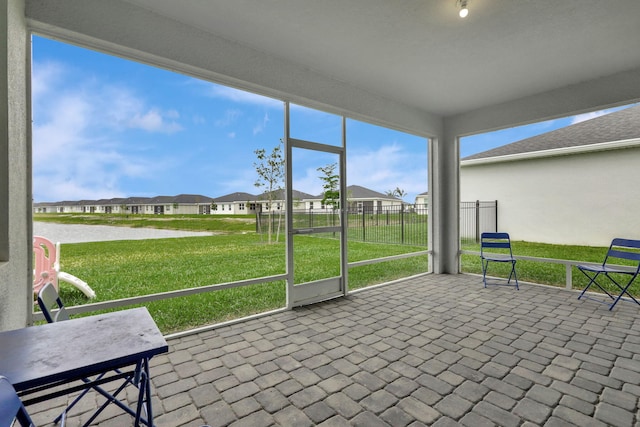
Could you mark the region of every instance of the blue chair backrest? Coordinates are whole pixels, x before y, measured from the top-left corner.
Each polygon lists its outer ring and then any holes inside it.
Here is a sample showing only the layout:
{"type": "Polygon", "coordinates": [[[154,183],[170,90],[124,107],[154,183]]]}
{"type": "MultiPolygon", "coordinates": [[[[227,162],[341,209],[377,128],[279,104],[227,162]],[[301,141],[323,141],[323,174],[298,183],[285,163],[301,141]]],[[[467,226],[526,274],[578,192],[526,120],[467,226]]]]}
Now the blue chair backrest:
{"type": "Polygon", "coordinates": [[[16,419],[22,427],[33,426],[33,423],[17,394],[13,386],[6,377],[0,376],[0,426],[12,426],[16,419]]]}
{"type": "Polygon", "coordinates": [[[481,234],[481,252],[484,248],[503,249],[507,249],[511,250],[510,238],[508,233],[500,232],[485,232],[481,234]]]}
{"type": "Polygon", "coordinates": [[[610,246],[602,266],[609,264],[616,264],[615,259],[633,261],[636,270],[640,269],[640,240],[635,240],[619,238],[614,238],[610,246]]]}

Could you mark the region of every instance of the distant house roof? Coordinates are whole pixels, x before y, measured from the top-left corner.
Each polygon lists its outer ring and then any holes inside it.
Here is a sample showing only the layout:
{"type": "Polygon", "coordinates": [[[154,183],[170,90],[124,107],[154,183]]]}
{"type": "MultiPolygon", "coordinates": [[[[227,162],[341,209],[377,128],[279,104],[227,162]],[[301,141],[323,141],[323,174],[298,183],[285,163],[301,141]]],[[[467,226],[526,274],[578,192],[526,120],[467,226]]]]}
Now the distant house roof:
{"type": "MultiPolygon", "coordinates": [[[[294,200],[303,200],[316,198],[313,195],[293,189],[292,192],[292,196],[294,200]]],[[[284,200],[286,195],[284,189],[273,191],[275,200],[284,200]]],[[[268,200],[268,191],[258,196],[258,200],[268,200]]]]}
{"type": "Polygon", "coordinates": [[[152,198],[148,197],[111,198],[111,199],[88,200],[72,201],[46,202],[37,202],[33,204],[36,206],[58,206],[62,205],[66,206],[75,205],[118,205],[153,204],[168,204],[179,203],[183,204],[192,203],[209,203],[213,200],[209,197],[201,195],[194,195],[182,194],[175,196],[157,196],[152,198]]]}
{"type": "MultiPolygon", "coordinates": [[[[381,193],[361,186],[356,185],[352,185],[347,187],[347,193],[349,199],[389,199],[400,200],[396,197],[381,193]]],[[[322,195],[318,196],[322,198],[322,195]]]]}
{"type": "Polygon", "coordinates": [[[640,104],[622,110],[588,120],[543,134],[525,139],[463,158],[463,161],[543,151],[554,149],[584,146],[602,143],[635,139],[640,138],[640,104]]]}
{"type": "Polygon", "coordinates": [[[173,200],[174,203],[179,203],[183,204],[192,203],[210,203],[214,200],[210,197],[201,195],[187,194],[181,194],[174,197],[173,200]]]}
{"type": "Polygon", "coordinates": [[[125,200],[125,204],[130,204],[128,205],[135,204],[145,204],[147,203],[152,199],[148,197],[130,197],[126,199],[125,200]]]}
{"type": "Polygon", "coordinates": [[[147,202],[150,204],[168,204],[173,203],[175,197],[171,196],[157,196],[152,198],[147,202]]]}
{"type": "MultiPolygon", "coordinates": [[[[47,206],[96,205],[105,206],[110,205],[114,206],[131,205],[168,205],[176,203],[181,204],[209,204],[212,202],[219,203],[248,202],[267,201],[267,193],[256,195],[244,192],[235,192],[226,195],[214,198],[206,196],[194,194],[182,194],[174,196],[136,197],[93,200],[70,201],[56,202],[37,202],[33,204],[36,206],[47,206]]],[[[348,198],[359,199],[390,199],[399,200],[398,198],[381,193],[357,185],[347,186],[348,198]]],[[[323,195],[316,196],[297,190],[292,190],[293,200],[319,200],[323,198],[323,195]]],[[[283,189],[274,191],[274,199],[281,201],[285,199],[285,192],[283,189]]]]}
{"type": "Polygon", "coordinates": [[[226,203],[231,202],[249,202],[257,200],[257,196],[249,193],[243,192],[235,192],[223,196],[217,197],[213,200],[217,203],[224,202],[226,203]]]}

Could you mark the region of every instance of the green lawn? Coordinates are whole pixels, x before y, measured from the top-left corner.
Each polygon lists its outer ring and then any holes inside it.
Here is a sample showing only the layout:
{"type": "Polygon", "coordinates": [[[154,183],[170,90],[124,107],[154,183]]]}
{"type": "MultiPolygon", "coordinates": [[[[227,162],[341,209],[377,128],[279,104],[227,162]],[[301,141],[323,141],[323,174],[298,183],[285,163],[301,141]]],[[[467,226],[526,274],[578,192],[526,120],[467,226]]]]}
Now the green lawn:
{"type": "MultiPolygon", "coordinates": [[[[255,233],[255,218],[251,216],[146,216],[67,214],[38,214],[33,219],[67,223],[117,225],[217,232],[214,236],[69,244],[62,245],[61,269],[84,280],[96,291],[98,298],[93,303],[281,274],[285,272],[285,246],[282,235],[279,243],[268,245],[265,237],[255,233]]],[[[164,334],[174,332],[283,307],[285,303],[285,283],[281,281],[145,303],[164,334]]],[[[295,235],[295,276],[297,284],[339,274],[339,241],[330,234],[322,236],[295,235]]],[[[427,255],[352,268],[348,272],[349,289],[356,289],[428,271],[427,255]]],[[[601,262],[607,248],[533,243],[515,241],[513,245],[514,254],[559,259],[601,262]]],[[[424,244],[408,245],[362,242],[349,230],[348,262],[359,261],[424,250],[424,244]]],[[[516,264],[519,280],[564,287],[565,283],[565,266],[521,260],[516,264]]],[[[90,303],[82,293],[70,285],[61,282],[61,296],[68,306],[90,303]]],[[[461,255],[462,272],[481,274],[479,256],[461,255]]],[[[489,275],[505,277],[508,273],[507,266],[492,263],[489,275]]],[[[573,272],[574,289],[586,287],[586,278],[574,267],[573,272]]],[[[462,249],[479,251],[478,244],[463,244],[462,249]]],[[[640,294],[640,284],[632,286],[632,293],[640,294]]],[[[379,228],[388,229],[391,225],[384,223],[379,228]]],[[[367,227],[370,232],[376,231],[375,227],[367,227]]]]}
{"type": "Polygon", "coordinates": [[[70,213],[42,214],[33,215],[33,221],[62,223],[66,224],[103,225],[122,226],[140,228],[150,228],[195,231],[206,231],[222,233],[238,233],[255,232],[255,215],[148,215],[110,214],[70,213]]]}
{"type": "MultiPolygon", "coordinates": [[[[281,243],[268,245],[257,234],[234,234],[199,237],[83,243],[62,245],[61,269],[86,281],[97,293],[98,297],[90,302],[98,302],[280,274],[285,273],[285,244],[281,243]]],[[[169,333],[283,307],[285,303],[285,282],[277,282],[230,289],[154,302],[145,303],[162,331],[169,333]]],[[[336,239],[296,236],[296,283],[337,275],[340,269],[335,261],[339,243],[336,239]]],[[[427,271],[426,257],[398,260],[350,269],[349,286],[353,289],[427,271]]],[[[352,242],[349,246],[350,262],[422,250],[418,247],[352,242]]],[[[80,291],[61,281],[61,296],[68,306],[84,304],[89,302],[80,291]]]]}

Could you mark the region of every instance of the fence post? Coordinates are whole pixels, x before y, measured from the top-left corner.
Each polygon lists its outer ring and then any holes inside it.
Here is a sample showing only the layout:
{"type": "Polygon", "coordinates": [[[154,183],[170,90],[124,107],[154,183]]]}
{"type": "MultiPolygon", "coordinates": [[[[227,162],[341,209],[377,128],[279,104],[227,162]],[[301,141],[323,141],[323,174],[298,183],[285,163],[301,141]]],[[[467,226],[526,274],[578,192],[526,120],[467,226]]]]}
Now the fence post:
{"type": "Polygon", "coordinates": [[[476,199],[475,210],[475,226],[476,242],[477,244],[480,240],[480,201],[476,199]]]}
{"type": "Polygon", "coordinates": [[[363,205],[362,212],[362,238],[363,242],[366,241],[366,234],[365,230],[366,218],[366,210],[363,205]]]}
{"type": "Polygon", "coordinates": [[[498,200],[495,200],[495,206],[494,204],[495,214],[495,232],[498,232],[498,200]]]}
{"type": "Polygon", "coordinates": [[[404,244],[405,240],[404,220],[404,204],[401,204],[400,212],[401,230],[401,243],[404,244]]]}

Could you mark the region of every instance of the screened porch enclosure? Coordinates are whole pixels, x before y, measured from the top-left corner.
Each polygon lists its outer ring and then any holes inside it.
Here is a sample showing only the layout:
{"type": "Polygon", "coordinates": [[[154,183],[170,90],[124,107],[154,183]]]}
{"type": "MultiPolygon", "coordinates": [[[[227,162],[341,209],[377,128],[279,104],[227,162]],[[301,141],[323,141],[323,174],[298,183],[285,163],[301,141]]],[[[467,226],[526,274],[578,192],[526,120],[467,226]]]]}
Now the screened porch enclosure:
{"type": "Polygon", "coordinates": [[[640,36],[637,21],[640,5],[636,0],[594,1],[585,8],[581,0],[475,4],[466,20],[459,19],[454,1],[414,1],[388,4],[373,10],[365,0],[323,6],[310,1],[301,9],[284,2],[273,8],[261,3],[194,2],[183,8],[168,0],[9,0],[4,3],[1,28],[7,42],[0,75],[6,94],[2,116],[3,141],[8,149],[0,151],[0,167],[12,180],[0,180],[0,189],[6,221],[0,223],[0,259],[7,273],[0,281],[9,309],[0,321],[3,328],[26,325],[31,311],[28,295],[30,277],[30,205],[31,93],[29,61],[32,32],[81,46],[85,46],[254,93],[429,138],[429,247],[432,251],[432,269],[436,275],[459,272],[458,137],[632,102],[640,98],[640,53],[633,44],[640,36]]]}

